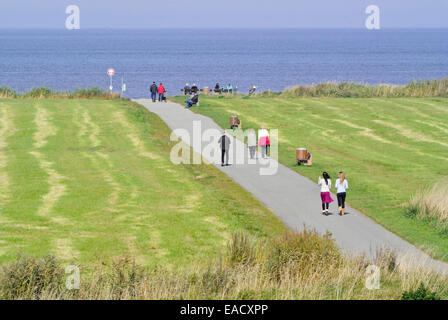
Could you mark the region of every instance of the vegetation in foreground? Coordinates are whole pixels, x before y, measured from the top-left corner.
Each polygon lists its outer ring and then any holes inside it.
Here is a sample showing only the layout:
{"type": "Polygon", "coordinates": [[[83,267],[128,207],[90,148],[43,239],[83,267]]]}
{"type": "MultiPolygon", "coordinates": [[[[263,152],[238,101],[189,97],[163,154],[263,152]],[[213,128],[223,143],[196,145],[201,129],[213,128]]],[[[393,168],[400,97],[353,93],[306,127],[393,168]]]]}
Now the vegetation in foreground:
{"type": "Polygon", "coordinates": [[[58,260],[51,256],[38,259],[21,255],[13,262],[3,264],[0,276],[0,299],[199,299],[376,299],[434,300],[448,298],[448,278],[422,270],[407,270],[406,266],[397,266],[395,256],[388,251],[380,251],[373,262],[361,257],[342,256],[331,238],[327,236],[323,237],[310,230],[295,234],[289,233],[272,241],[257,240],[242,234],[234,234],[231,239],[223,256],[218,259],[211,259],[207,265],[196,266],[181,272],[166,269],[162,267],[143,268],[127,255],[96,268],[88,275],[80,265],[80,290],[67,290],[65,270],[58,260]],[[372,263],[379,267],[380,275],[380,289],[370,290],[366,288],[366,269],[372,263]]]}
{"type": "Polygon", "coordinates": [[[75,99],[55,99],[0,99],[0,262],[12,261],[18,252],[35,256],[52,253],[65,262],[94,264],[126,254],[133,256],[140,265],[159,265],[174,267],[191,263],[199,264],[225,249],[225,244],[231,236],[230,230],[239,230],[260,238],[283,234],[284,226],[273,214],[249,194],[212,166],[204,165],[172,165],[169,155],[173,143],[169,142],[170,131],[160,119],[141,106],[125,100],[75,99]]]}
{"type": "MultiPolygon", "coordinates": [[[[299,173],[315,181],[322,171],[328,171],[335,180],[339,171],[345,171],[351,186],[348,195],[348,202],[355,208],[360,210],[390,230],[438,258],[448,260],[448,240],[445,227],[441,227],[440,221],[445,221],[446,211],[446,181],[448,161],[448,99],[444,98],[302,98],[282,96],[270,97],[250,96],[202,96],[200,107],[193,107],[192,111],[211,117],[222,127],[227,128],[230,115],[238,115],[242,122],[244,128],[258,128],[263,124],[266,128],[279,129],[279,161],[299,173]],[[409,201],[416,192],[438,183],[443,184],[435,197],[425,197],[425,205],[430,211],[420,209],[418,217],[428,217],[428,219],[411,219],[407,209],[409,201]],[[313,167],[298,167],[295,161],[295,151],[297,147],[306,147],[313,155],[313,167]],[[428,201],[432,201],[432,205],[427,205],[428,201]]],[[[176,101],[183,102],[184,97],[175,97],[176,101]]],[[[316,212],[320,204],[316,203],[316,212]]]]}

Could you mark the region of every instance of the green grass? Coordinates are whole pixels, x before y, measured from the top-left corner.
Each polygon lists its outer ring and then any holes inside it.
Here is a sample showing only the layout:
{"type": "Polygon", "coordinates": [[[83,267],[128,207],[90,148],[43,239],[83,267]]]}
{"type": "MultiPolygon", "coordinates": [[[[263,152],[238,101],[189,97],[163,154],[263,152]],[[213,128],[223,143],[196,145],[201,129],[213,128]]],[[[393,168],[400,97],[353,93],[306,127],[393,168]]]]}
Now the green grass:
{"type": "Polygon", "coordinates": [[[66,261],[75,261],[85,265],[92,265],[124,255],[131,255],[141,265],[185,266],[191,263],[199,264],[220,253],[233,231],[246,232],[260,239],[282,234],[285,228],[272,213],[213,166],[201,165],[188,166],[171,164],[169,154],[172,144],[169,140],[170,131],[160,119],[142,107],[128,101],[117,100],[27,99],[0,99],[0,262],[12,261],[19,252],[35,256],[52,253],[66,261]]]}
{"type": "MultiPolygon", "coordinates": [[[[233,96],[235,97],[200,97],[200,107],[193,107],[192,111],[211,117],[220,125],[227,128],[230,115],[235,114],[239,115],[244,128],[257,128],[263,124],[268,128],[279,129],[279,161],[301,174],[315,181],[322,171],[328,171],[334,180],[340,170],[345,171],[351,186],[348,195],[348,202],[387,228],[438,258],[448,260],[448,237],[432,227],[427,222],[405,217],[404,208],[413,194],[422,188],[433,185],[447,175],[448,161],[448,98],[331,98],[261,97],[233,96]],[[298,167],[295,163],[295,151],[296,147],[307,147],[313,155],[313,167],[298,167]]],[[[176,102],[183,103],[185,97],[175,97],[176,102]]]]}

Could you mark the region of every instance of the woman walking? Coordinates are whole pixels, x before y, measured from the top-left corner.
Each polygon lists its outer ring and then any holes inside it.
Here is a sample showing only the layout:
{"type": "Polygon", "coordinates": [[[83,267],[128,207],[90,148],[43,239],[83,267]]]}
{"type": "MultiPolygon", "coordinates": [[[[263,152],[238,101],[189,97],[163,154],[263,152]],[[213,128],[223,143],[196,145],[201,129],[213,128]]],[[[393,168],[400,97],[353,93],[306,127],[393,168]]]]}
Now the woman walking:
{"type": "Polygon", "coordinates": [[[270,146],[269,136],[269,132],[265,129],[263,125],[262,125],[260,130],[258,132],[259,145],[261,148],[262,154],[262,158],[268,157],[268,146],[270,146]]]}
{"type": "Polygon", "coordinates": [[[321,190],[322,210],[322,214],[327,215],[328,217],[329,205],[330,203],[334,201],[331,197],[330,193],[331,185],[331,180],[329,175],[327,172],[323,172],[322,177],[319,177],[318,184],[320,186],[321,190]]]}
{"type": "Polygon", "coordinates": [[[339,172],[339,177],[336,181],[335,183],[335,187],[337,190],[337,196],[339,211],[339,215],[342,215],[341,216],[345,214],[345,208],[346,192],[349,187],[348,186],[348,182],[345,176],[344,172],[339,172]]]}
{"type": "Polygon", "coordinates": [[[248,133],[247,136],[247,143],[250,153],[250,159],[254,159],[256,151],[257,145],[257,138],[254,129],[250,128],[248,133]]]}

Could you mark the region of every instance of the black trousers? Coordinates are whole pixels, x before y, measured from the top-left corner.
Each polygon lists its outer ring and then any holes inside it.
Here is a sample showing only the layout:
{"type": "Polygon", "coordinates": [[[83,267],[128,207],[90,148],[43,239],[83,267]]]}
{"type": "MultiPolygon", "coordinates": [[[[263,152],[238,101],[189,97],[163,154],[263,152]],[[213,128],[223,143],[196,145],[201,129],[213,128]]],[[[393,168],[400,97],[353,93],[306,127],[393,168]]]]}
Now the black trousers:
{"type": "Polygon", "coordinates": [[[329,203],[322,203],[322,210],[328,210],[329,208],[329,203]]]}
{"type": "Polygon", "coordinates": [[[224,158],[225,156],[226,160],[225,164],[228,164],[229,160],[229,150],[223,149],[220,150],[222,151],[221,156],[222,164],[224,164],[224,158]]]}
{"type": "Polygon", "coordinates": [[[345,208],[346,192],[342,192],[344,193],[337,193],[338,206],[344,208],[345,208]]]}

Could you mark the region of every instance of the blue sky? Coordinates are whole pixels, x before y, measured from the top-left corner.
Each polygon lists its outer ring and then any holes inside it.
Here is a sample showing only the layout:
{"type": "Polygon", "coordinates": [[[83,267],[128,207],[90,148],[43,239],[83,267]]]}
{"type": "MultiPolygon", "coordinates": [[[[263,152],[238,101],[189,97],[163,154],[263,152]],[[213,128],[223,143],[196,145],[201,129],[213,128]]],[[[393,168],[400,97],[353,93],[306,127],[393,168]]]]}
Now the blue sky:
{"type": "Polygon", "coordinates": [[[395,28],[448,27],[448,0],[298,0],[224,0],[220,1],[206,0],[87,0],[1,0],[0,9],[0,28],[65,28],[65,8],[69,5],[79,5],[81,12],[81,28],[185,28],[263,27],[268,28],[363,28],[366,17],[365,8],[373,3],[381,9],[381,28],[395,28]]]}

